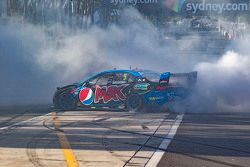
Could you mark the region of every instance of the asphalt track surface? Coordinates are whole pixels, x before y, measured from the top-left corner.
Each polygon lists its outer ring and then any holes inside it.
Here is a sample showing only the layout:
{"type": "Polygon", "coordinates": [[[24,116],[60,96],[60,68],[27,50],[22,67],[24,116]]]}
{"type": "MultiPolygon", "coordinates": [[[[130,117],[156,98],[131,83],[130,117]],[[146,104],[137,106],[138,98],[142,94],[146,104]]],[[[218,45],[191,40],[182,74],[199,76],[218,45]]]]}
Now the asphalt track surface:
{"type": "Polygon", "coordinates": [[[96,111],[66,111],[55,112],[51,110],[49,106],[17,106],[1,108],[0,131],[0,167],[10,166],[13,167],[25,166],[29,167],[33,166],[37,167],[50,166],[159,166],[234,166],[232,167],[250,166],[250,113],[201,113],[197,114],[165,113],[139,113],[96,111]]]}

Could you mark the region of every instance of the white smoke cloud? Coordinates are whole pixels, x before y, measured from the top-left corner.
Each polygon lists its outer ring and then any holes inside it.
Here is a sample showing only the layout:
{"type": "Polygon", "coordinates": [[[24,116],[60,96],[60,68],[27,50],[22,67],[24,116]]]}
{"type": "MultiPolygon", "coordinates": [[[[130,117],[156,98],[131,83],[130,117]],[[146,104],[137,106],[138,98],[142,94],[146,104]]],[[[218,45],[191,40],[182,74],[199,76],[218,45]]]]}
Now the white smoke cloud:
{"type": "Polygon", "coordinates": [[[238,40],[234,42],[242,45],[233,45],[228,48],[234,48],[235,50],[229,51],[224,54],[221,58],[214,62],[202,62],[197,64],[195,68],[199,73],[199,78],[197,88],[197,92],[193,96],[193,102],[195,102],[194,109],[192,110],[201,111],[249,111],[250,107],[249,101],[250,97],[250,70],[250,60],[249,51],[246,55],[246,50],[244,49],[248,40],[238,40]]]}
{"type": "Polygon", "coordinates": [[[51,102],[54,91],[56,86],[60,86],[68,83],[82,80],[91,73],[113,68],[121,68],[128,69],[130,65],[134,67],[149,69],[160,71],[185,72],[196,70],[199,72],[198,77],[197,89],[195,93],[192,97],[194,104],[193,111],[202,112],[207,110],[211,111],[232,110],[246,110],[250,107],[247,102],[249,98],[250,90],[248,86],[250,82],[249,75],[249,50],[247,44],[248,41],[235,41],[228,49],[229,51],[219,58],[214,56],[212,51],[207,53],[201,54],[203,50],[207,47],[209,39],[205,39],[197,34],[186,35],[179,39],[169,36],[165,40],[159,39],[159,34],[157,29],[151,23],[146,20],[134,9],[126,9],[122,17],[121,25],[111,25],[105,29],[94,27],[88,30],[72,29],[59,25],[45,27],[28,23],[15,20],[4,22],[0,22],[0,46],[1,50],[0,55],[1,64],[0,73],[3,80],[0,85],[2,91],[0,104],[32,103],[51,102]]]}
{"type": "Polygon", "coordinates": [[[78,79],[92,71],[96,72],[104,69],[117,68],[122,68],[126,69],[131,66],[141,68],[152,69],[160,71],[165,71],[175,69],[180,71],[187,70],[191,70],[198,59],[203,59],[198,55],[188,57],[183,53],[188,49],[193,50],[192,45],[197,46],[200,40],[200,36],[192,35],[192,39],[187,36],[178,41],[172,38],[163,42],[159,40],[159,34],[157,29],[150,22],[146,20],[134,9],[128,8],[130,9],[125,10],[122,17],[121,25],[111,25],[106,29],[95,27],[85,31],[79,30],[72,32],[66,28],[61,26],[56,29],[55,39],[47,40],[45,47],[42,48],[37,55],[36,61],[41,68],[50,71],[58,73],[64,79],[72,80],[73,79],[78,79]]]}

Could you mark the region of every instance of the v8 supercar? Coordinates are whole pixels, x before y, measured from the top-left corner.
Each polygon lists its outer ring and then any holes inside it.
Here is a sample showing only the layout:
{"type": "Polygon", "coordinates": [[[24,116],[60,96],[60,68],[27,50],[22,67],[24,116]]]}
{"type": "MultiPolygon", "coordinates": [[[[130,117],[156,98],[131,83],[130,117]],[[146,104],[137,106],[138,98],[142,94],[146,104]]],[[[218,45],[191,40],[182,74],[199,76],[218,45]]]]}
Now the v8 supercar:
{"type": "Polygon", "coordinates": [[[68,110],[72,110],[81,108],[98,109],[111,109],[132,111],[139,112],[146,108],[158,107],[159,108],[171,102],[179,101],[186,98],[190,93],[194,84],[196,83],[197,77],[197,72],[183,73],[171,73],[169,72],[159,73],[147,70],[111,70],[99,73],[92,77],[82,82],[61,87],[58,87],[53,98],[54,107],[57,109],[68,110]]]}

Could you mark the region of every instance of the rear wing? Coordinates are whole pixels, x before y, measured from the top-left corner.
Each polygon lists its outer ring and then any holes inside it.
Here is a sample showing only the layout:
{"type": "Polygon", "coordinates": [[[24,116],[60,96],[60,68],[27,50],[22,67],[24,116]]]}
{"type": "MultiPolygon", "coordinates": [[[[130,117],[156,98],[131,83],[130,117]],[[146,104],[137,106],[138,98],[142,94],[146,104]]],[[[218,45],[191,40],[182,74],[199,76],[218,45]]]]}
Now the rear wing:
{"type": "Polygon", "coordinates": [[[189,87],[195,85],[195,84],[197,81],[198,72],[196,71],[192,72],[186,73],[169,73],[169,72],[161,74],[161,76],[160,83],[164,83],[173,86],[185,86],[189,87]]]}

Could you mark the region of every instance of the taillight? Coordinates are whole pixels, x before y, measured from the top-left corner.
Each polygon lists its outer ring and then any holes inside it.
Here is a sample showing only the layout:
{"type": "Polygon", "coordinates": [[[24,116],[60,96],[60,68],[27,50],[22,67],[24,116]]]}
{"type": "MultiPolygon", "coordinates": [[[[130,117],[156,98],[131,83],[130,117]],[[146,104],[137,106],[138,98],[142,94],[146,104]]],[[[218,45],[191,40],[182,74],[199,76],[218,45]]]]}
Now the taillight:
{"type": "Polygon", "coordinates": [[[157,87],[156,85],[156,90],[166,90],[167,88],[167,86],[162,85],[158,85],[157,87]]]}

